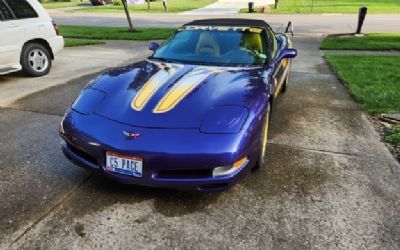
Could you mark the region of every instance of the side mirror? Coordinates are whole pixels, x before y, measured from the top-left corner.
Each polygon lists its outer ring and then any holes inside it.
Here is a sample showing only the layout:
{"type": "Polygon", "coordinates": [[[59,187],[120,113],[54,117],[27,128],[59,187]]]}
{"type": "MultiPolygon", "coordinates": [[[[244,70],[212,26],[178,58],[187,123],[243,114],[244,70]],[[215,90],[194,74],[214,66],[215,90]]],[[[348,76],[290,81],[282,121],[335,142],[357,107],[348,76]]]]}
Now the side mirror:
{"type": "Polygon", "coordinates": [[[280,52],[278,56],[277,56],[275,61],[279,62],[280,61],[283,59],[289,58],[293,58],[297,56],[297,51],[296,49],[288,48],[290,49],[285,49],[280,52]]]}
{"type": "Polygon", "coordinates": [[[153,51],[154,52],[161,46],[156,42],[151,42],[149,46],[149,50],[153,51]]]}

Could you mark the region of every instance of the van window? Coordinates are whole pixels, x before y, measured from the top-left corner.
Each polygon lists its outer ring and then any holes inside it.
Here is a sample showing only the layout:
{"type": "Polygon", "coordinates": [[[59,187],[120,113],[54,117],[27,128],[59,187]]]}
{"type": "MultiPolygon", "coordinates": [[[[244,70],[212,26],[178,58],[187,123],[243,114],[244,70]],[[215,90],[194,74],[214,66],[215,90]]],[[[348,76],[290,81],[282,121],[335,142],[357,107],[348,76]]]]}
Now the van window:
{"type": "Polygon", "coordinates": [[[15,19],[14,18],[12,14],[9,10],[5,3],[1,0],[0,1],[0,20],[3,21],[15,19]]]}
{"type": "Polygon", "coordinates": [[[6,2],[14,13],[17,19],[32,18],[38,17],[38,15],[29,3],[25,0],[5,0],[6,2]]]}

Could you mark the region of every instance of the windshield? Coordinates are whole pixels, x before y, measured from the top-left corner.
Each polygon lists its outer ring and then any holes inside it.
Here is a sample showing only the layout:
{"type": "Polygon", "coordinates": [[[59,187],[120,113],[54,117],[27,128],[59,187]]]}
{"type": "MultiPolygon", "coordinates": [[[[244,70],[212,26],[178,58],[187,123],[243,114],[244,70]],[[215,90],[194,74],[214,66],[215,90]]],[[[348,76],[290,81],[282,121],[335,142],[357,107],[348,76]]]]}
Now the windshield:
{"type": "Polygon", "coordinates": [[[185,63],[217,65],[230,65],[234,66],[251,65],[263,65],[267,59],[267,55],[265,43],[262,34],[262,30],[257,28],[242,28],[224,27],[220,28],[212,27],[185,27],[179,31],[159,48],[155,53],[152,58],[157,59],[185,63]]]}

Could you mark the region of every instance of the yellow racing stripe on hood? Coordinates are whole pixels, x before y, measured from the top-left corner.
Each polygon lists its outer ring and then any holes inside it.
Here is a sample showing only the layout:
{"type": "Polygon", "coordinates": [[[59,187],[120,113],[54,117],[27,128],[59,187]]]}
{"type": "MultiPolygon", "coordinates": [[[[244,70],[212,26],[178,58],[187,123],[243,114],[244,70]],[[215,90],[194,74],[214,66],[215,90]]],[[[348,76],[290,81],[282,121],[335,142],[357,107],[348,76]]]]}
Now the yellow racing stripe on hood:
{"type": "Polygon", "coordinates": [[[163,113],[167,112],[171,110],[182,100],[196,88],[200,84],[207,78],[212,74],[218,73],[224,70],[220,69],[213,69],[201,67],[196,69],[195,69],[186,75],[177,82],[171,89],[160,101],[156,107],[154,108],[153,113],[163,113]]]}
{"type": "Polygon", "coordinates": [[[131,103],[131,108],[137,111],[141,111],[150,99],[159,88],[166,82],[178,71],[183,67],[183,65],[171,64],[155,64],[161,69],[149,79],[138,92],[134,98],[131,103]]]}

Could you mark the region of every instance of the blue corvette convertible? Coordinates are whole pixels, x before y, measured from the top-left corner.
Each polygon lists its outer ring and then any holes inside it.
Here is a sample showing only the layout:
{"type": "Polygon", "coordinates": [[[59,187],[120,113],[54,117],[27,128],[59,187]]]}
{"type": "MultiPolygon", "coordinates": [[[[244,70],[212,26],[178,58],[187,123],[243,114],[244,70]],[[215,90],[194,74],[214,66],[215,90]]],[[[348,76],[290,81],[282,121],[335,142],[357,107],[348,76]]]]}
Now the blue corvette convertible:
{"type": "Polygon", "coordinates": [[[275,34],[263,20],[231,19],[210,19],[194,21],[183,26],[168,40],[161,45],[151,42],[150,49],[154,51],[153,55],[145,60],[126,67],[114,69],[98,77],[86,86],[67,112],[61,123],[60,134],[63,140],[61,146],[66,157],[78,165],[124,183],[158,187],[205,191],[223,190],[229,188],[246,176],[251,169],[263,166],[265,162],[270,112],[278,93],[286,91],[291,59],[298,53],[292,47],[289,38],[284,34],[275,34]]]}

